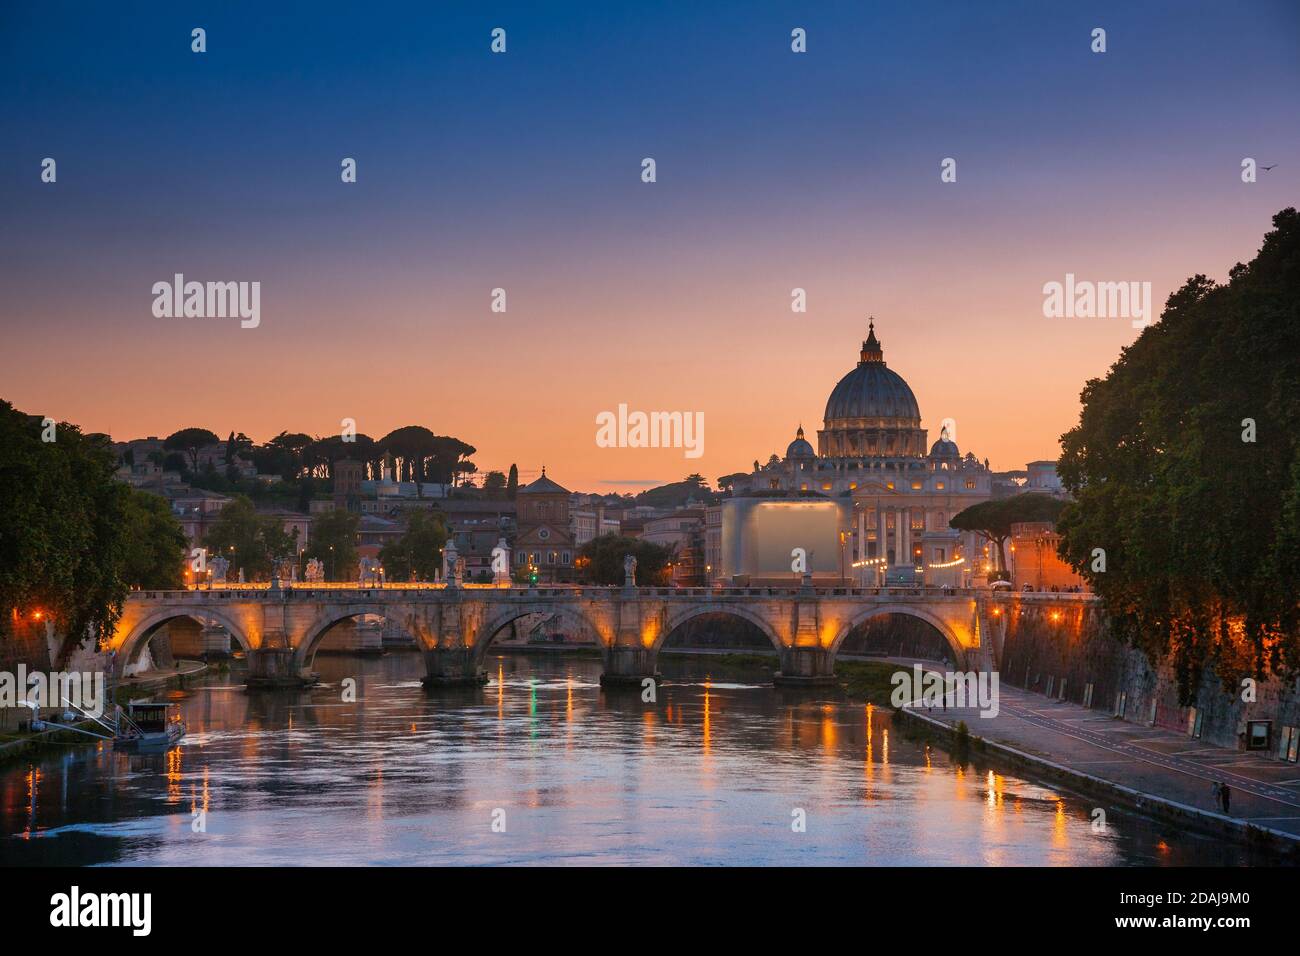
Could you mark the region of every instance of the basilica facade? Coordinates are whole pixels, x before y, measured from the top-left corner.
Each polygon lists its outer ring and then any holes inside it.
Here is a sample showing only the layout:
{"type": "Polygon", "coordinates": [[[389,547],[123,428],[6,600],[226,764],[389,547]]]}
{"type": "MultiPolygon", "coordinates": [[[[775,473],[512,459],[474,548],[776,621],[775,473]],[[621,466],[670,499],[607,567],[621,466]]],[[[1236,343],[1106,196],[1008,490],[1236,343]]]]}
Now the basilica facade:
{"type": "Polygon", "coordinates": [[[982,564],[982,547],[974,534],[952,530],[947,523],[955,513],[992,497],[992,472],[970,452],[963,455],[944,429],[934,443],[929,445],[916,397],[902,376],[888,367],[872,321],[856,365],[842,377],[829,395],[815,450],[800,426],[783,459],[773,455],[764,466],[755,461],[751,474],[732,477],[732,499],[801,500],[824,498],[835,500],[840,513],[839,548],[852,556],[851,571],[841,573],[854,583],[867,586],[884,583],[967,584],[982,564]]]}

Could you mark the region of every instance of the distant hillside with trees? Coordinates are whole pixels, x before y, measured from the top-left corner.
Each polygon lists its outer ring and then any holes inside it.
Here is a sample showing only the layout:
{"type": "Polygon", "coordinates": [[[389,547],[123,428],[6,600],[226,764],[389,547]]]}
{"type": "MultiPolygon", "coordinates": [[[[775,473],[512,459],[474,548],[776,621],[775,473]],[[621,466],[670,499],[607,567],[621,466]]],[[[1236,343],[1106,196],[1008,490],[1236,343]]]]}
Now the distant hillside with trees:
{"type": "MultiPolygon", "coordinates": [[[[176,471],[192,487],[222,494],[245,496],[258,504],[293,508],[306,512],[312,499],[331,494],[336,463],[345,459],[361,462],[364,478],[377,481],[386,470],[396,481],[417,482],[417,493],[422,494],[424,484],[440,484],[460,490],[478,470],[471,458],[478,449],[452,436],[438,436],[423,425],[402,426],[377,439],[364,434],[319,436],[283,431],[259,445],[241,432],[230,431],[220,465],[210,458],[200,465],[203,451],[222,442],[215,432],[195,426],[178,429],[163,441],[162,467],[176,471]],[[258,477],[247,476],[237,467],[239,459],[252,464],[258,477]]],[[[485,475],[484,492],[488,497],[505,498],[512,493],[507,477],[498,471],[485,475]]]]}

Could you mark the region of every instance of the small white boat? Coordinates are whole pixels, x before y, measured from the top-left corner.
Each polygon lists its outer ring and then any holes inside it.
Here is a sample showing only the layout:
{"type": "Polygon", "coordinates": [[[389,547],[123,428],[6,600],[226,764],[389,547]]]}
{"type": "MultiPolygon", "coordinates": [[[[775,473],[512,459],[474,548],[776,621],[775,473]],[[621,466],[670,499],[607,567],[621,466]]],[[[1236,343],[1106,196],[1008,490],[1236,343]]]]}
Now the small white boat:
{"type": "Polygon", "coordinates": [[[186,733],[186,726],[180,717],[178,705],[149,701],[134,701],[129,704],[118,725],[118,731],[114,738],[114,748],[141,751],[167,749],[177,742],[186,733]]]}

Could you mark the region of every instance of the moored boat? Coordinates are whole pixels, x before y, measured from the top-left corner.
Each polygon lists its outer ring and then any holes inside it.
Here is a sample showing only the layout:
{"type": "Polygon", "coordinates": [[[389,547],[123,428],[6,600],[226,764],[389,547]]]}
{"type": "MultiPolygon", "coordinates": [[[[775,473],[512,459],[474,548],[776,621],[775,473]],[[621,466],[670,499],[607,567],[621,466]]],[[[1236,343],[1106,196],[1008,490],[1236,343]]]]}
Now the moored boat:
{"type": "Polygon", "coordinates": [[[181,719],[177,705],[162,702],[134,701],[129,704],[118,725],[118,731],[114,738],[114,749],[146,750],[167,749],[178,741],[186,733],[186,726],[181,719]]]}

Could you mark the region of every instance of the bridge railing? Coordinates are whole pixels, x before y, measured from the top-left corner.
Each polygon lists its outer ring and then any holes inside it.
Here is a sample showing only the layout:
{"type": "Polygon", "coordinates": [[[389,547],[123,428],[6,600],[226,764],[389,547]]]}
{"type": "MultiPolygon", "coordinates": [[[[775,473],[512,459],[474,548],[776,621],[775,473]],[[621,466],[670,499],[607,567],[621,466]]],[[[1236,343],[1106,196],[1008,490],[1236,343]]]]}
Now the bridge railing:
{"type": "MultiPolygon", "coordinates": [[[[264,584],[220,585],[161,591],[133,591],[130,596],[140,599],[202,604],[258,600],[319,600],[358,603],[386,597],[400,599],[417,594],[440,595],[449,589],[443,584],[380,584],[363,586],[349,582],[316,583],[283,585],[277,592],[264,584]]],[[[822,598],[854,598],[907,597],[938,598],[955,597],[970,598],[982,594],[1021,597],[1020,592],[990,592],[988,588],[897,585],[872,587],[819,586],[807,591],[797,586],[640,587],[631,590],[636,597],[673,599],[796,598],[811,595],[822,598]]],[[[497,600],[528,602],[547,599],[596,600],[627,593],[627,589],[617,586],[565,585],[494,587],[490,585],[462,586],[462,590],[497,600]]],[[[1043,592],[1023,597],[1087,598],[1091,595],[1043,592]]]]}
{"type": "Polygon", "coordinates": [[[1096,594],[1088,591],[1076,592],[1052,591],[1048,590],[1036,591],[1007,591],[994,592],[998,599],[1008,601],[1016,600],[1037,603],[1071,602],[1080,603],[1090,603],[1101,600],[1096,594]]]}

